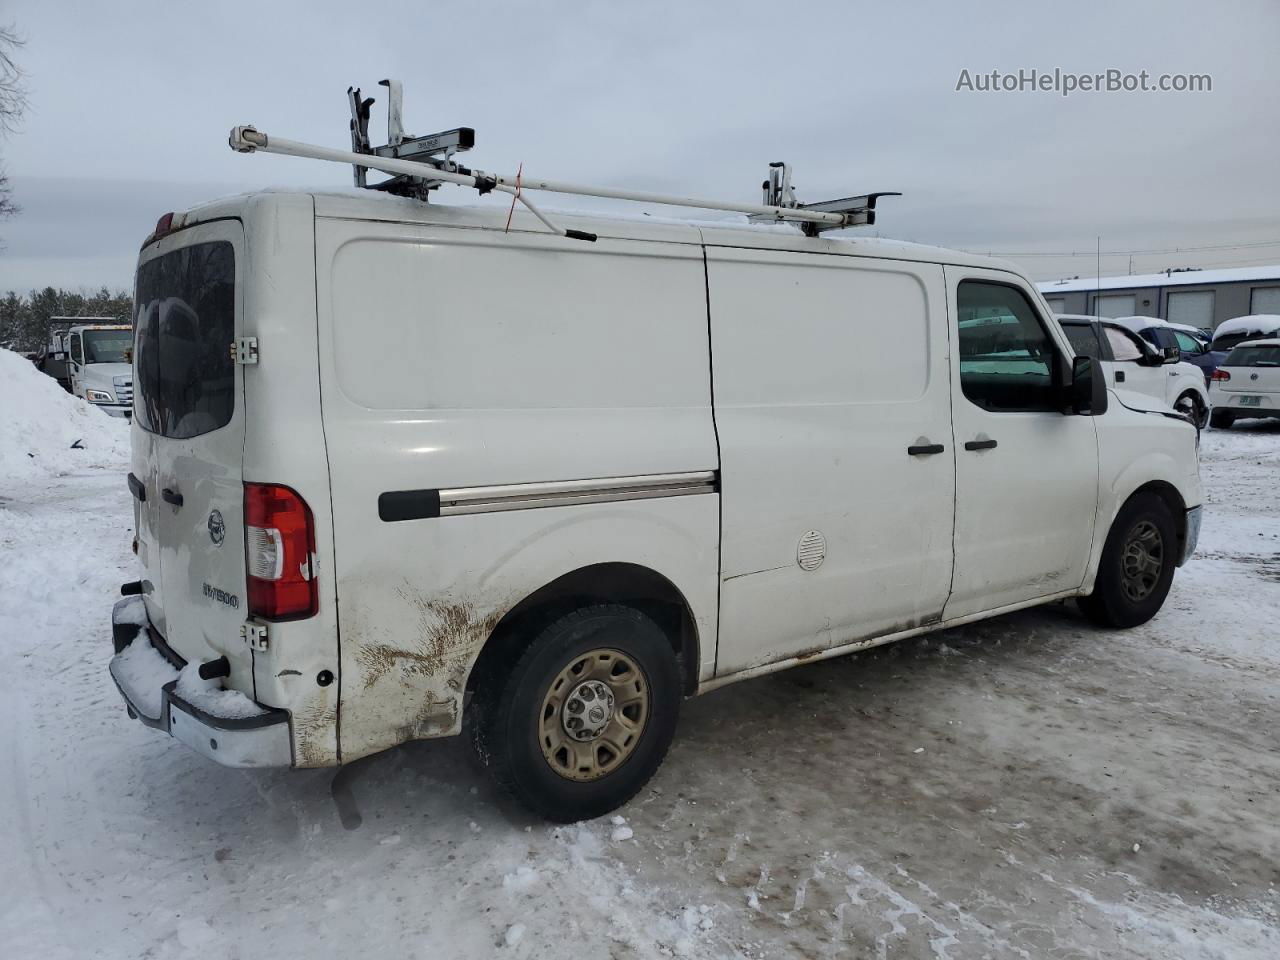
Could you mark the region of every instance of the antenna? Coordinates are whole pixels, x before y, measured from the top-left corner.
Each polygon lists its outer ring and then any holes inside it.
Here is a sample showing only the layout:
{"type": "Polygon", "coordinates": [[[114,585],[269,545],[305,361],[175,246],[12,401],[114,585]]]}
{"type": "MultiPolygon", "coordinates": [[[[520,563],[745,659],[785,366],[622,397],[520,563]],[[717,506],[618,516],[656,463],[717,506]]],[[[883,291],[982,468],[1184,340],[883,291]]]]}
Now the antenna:
{"type": "Polygon", "coordinates": [[[355,185],[426,201],[430,192],[446,182],[473,188],[481,195],[497,190],[514,196],[554,234],[576,239],[596,241],[595,234],[556,226],[524,193],[538,191],[742,213],[757,221],[798,223],[805,235],[815,237],[825,231],[875,223],[876,200],[884,196],[900,196],[898,192],[881,192],[809,204],[799,203],[791,183],[791,166],[781,162],[771,163],[764,185],[764,204],[742,204],[637,191],[605,188],[469,169],[455,162],[454,155],[474,147],[474,129],[465,126],[418,138],[404,133],[402,117],[403,90],[399,80],[387,79],[379,82],[388,88],[388,144],[371,147],[368,128],[373,98],[363,98],[359,88],[349,87],[351,152],[266,135],[250,125],[233,127],[228,143],[236,152],[249,153],[260,151],[351,164],[355,185]],[[392,175],[389,180],[368,184],[367,171],[376,170],[392,175]]]}

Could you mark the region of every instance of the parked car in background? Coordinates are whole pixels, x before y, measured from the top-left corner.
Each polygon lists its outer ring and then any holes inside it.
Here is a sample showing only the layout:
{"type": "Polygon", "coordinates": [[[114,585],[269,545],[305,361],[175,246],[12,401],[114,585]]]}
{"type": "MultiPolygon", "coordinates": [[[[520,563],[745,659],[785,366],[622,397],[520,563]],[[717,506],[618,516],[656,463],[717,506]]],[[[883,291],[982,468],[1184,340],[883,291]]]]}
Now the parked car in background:
{"type": "Polygon", "coordinates": [[[1213,408],[1211,423],[1216,428],[1229,428],[1237,419],[1258,418],[1280,418],[1280,337],[1246,341],[1233,348],[1214,375],[1211,385],[1213,408]]]}
{"type": "MultiPolygon", "coordinates": [[[[1058,320],[1077,353],[1098,360],[1105,372],[1108,385],[1145,394],[1162,401],[1189,418],[1200,428],[1207,424],[1211,402],[1203,375],[1198,368],[1182,359],[1178,344],[1169,344],[1161,348],[1132,329],[1126,320],[1152,321],[1152,317],[1115,319],[1078,315],[1058,315],[1058,320]]],[[[1168,330],[1161,330],[1162,335],[1170,334],[1168,330]]]]}
{"type": "Polygon", "coordinates": [[[1213,350],[1225,353],[1241,343],[1250,340],[1280,337],[1280,315],[1254,314],[1226,320],[1215,330],[1212,345],[1213,350]]]}
{"type": "Polygon", "coordinates": [[[1206,388],[1213,371],[1225,356],[1225,352],[1212,350],[1209,345],[1211,340],[1198,328],[1182,324],[1172,324],[1160,319],[1142,316],[1111,317],[1111,321],[1137,334],[1161,351],[1167,351],[1171,348],[1177,348],[1180,359],[1199,368],[1205,380],[1206,388]]]}

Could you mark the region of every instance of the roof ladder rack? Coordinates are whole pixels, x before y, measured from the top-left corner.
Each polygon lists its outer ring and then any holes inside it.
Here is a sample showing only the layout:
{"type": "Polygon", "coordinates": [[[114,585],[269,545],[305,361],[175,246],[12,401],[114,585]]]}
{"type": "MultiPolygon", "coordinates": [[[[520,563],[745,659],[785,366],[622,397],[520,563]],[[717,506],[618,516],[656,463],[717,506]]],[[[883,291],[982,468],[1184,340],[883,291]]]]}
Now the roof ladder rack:
{"type": "MultiPolygon", "coordinates": [[[[807,204],[798,203],[791,181],[791,167],[783,162],[774,162],[769,164],[769,176],[763,183],[764,205],[793,209],[845,214],[846,222],[838,227],[812,221],[801,222],[800,227],[807,236],[816,236],[827,230],[863,225],[873,225],[876,221],[876,203],[878,198],[886,196],[901,196],[900,192],[879,192],[853,197],[807,204]]],[[[751,216],[752,221],[769,220],[769,217],[751,216]]]]}
{"type": "Polygon", "coordinates": [[[740,213],[757,222],[797,222],[807,236],[854,226],[874,224],[877,198],[901,195],[892,191],[809,204],[799,203],[790,182],[790,167],[782,163],[771,163],[762,204],[742,204],[637,191],[613,189],[472,170],[458,164],[454,155],[474,147],[474,129],[465,126],[422,137],[405,135],[402,120],[402,87],[398,80],[379,81],[388,88],[388,142],[382,146],[370,146],[368,126],[374,98],[363,98],[359,88],[349,88],[351,151],[345,151],[269,136],[248,125],[232,128],[228,144],[239,153],[264,152],[351,164],[355,185],[426,201],[430,192],[446,182],[473,188],[482,195],[496,190],[513,195],[553,233],[573,239],[595,241],[597,235],[556,225],[525,195],[528,190],[740,213]],[[371,185],[367,177],[369,169],[389,174],[391,178],[371,185]]]}

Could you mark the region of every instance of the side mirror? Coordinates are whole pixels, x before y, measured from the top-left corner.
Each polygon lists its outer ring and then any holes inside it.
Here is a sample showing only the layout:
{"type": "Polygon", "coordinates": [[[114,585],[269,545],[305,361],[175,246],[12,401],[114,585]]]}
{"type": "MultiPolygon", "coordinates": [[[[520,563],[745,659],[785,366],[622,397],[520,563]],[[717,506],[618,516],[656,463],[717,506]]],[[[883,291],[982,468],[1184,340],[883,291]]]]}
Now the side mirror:
{"type": "Polygon", "coordinates": [[[1106,413],[1108,406],[1108,393],[1104,377],[1100,367],[1091,357],[1076,356],[1072,361],[1069,397],[1071,412],[1079,415],[1099,416],[1106,413]]]}
{"type": "Polygon", "coordinates": [[[1164,349],[1155,346],[1143,340],[1142,345],[1143,355],[1138,361],[1141,365],[1148,366],[1157,366],[1168,362],[1164,349]]]}
{"type": "Polygon", "coordinates": [[[1175,363],[1181,361],[1181,352],[1177,346],[1165,346],[1162,352],[1164,363],[1175,363]]]}

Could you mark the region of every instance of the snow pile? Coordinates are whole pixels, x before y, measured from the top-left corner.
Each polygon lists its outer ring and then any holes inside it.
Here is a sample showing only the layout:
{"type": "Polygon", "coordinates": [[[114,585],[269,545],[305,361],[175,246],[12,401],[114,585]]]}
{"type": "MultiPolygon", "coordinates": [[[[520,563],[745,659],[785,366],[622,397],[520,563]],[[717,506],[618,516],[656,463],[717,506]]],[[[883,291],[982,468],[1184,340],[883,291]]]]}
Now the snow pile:
{"type": "Polygon", "coordinates": [[[178,675],[176,693],[186,702],[212,716],[223,719],[247,718],[261,715],[267,712],[240,691],[223,689],[216,681],[201,678],[198,673],[199,665],[193,661],[185,666],[178,675]]]}
{"type": "Polygon", "coordinates": [[[54,379],[42,373],[28,360],[8,350],[0,349],[0,484],[7,486],[17,481],[63,475],[87,467],[123,468],[129,456],[129,430],[127,420],[112,417],[62,389],[54,379]]]}

